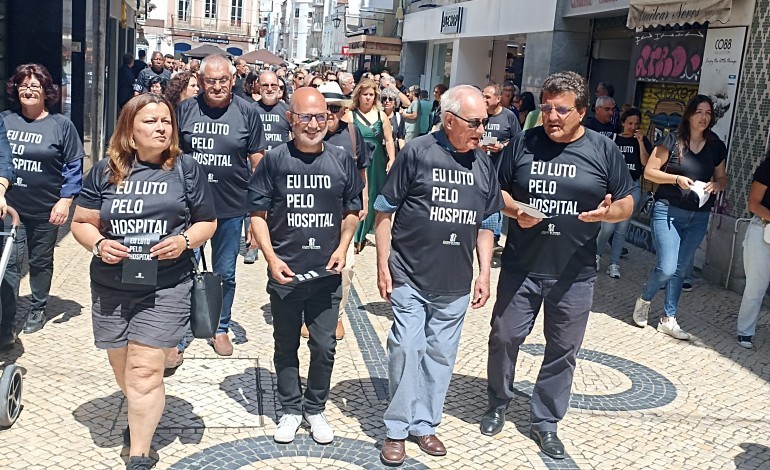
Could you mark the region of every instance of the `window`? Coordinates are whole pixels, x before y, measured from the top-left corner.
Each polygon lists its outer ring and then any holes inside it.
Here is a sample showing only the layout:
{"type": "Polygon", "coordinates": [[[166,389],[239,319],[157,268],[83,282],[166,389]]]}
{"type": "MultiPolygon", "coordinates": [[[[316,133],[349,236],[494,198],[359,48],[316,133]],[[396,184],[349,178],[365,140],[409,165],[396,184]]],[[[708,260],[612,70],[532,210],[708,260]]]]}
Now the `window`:
{"type": "Polygon", "coordinates": [[[300,10],[299,8],[295,8],[294,16],[295,18],[299,18],[300,14],[300,10]]]}
{"type": "Polygon", "coordinates": [[[189,21],[190,17],[190,0],[177,0],[177,19],[180,21],[189,21]]]}
{"type": "Polygon", "coordinates": [[[231,7],[231,26],[241,26],[241,22],[243,13],[243,0],[232,0],[231,7]]]}
{"type": "Polygon", "coordinates": [[[204,18],[209,19],[215,19],[217,16],[217,0],[205,0],[204,7],[204,18]]]}

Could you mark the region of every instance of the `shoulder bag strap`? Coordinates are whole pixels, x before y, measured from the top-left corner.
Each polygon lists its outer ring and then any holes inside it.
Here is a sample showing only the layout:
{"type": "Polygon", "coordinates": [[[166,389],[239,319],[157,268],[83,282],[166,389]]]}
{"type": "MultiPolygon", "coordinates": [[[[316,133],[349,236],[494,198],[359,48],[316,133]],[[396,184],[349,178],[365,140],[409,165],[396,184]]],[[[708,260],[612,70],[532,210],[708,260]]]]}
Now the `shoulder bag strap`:
{"type": "Polygon", "coordinates": [[[372,125],[370,121],[359,111],[361,110],[356,109],[354,112],[354,114],[358,116],[358,119],[362,121],[363,123],[369,127],[373,126],[372,125]]]}
{"type": "MultiPolygon", "coordinates": [[[[190,225],[190,209],[191,205],[189,199],[189,195],[186,186],[186,180],[182,166],[182,157],[181,155],[176,159],[175,163],[182,186],[183,193],[185,198],[185,230],[189,229],[190,225]]],[[[203,265],[203,270],[207,271],[207,266],[203,246],[199,250],[199,251],[203,265]]],[[[194,255],[191,259],[193,266],[193,272],[197,274],[198,272],[198,264],[194,255]]]]}
{"type": "Polygon", "coordinates": [[[357,153],[357,139],[355,134],[356,128],[357,127],[353,124],[348,124],[347,129],[350,136],[351,141],[353,150],[353,156],[354,156],[357,161],[359,157],[357,153]]]}

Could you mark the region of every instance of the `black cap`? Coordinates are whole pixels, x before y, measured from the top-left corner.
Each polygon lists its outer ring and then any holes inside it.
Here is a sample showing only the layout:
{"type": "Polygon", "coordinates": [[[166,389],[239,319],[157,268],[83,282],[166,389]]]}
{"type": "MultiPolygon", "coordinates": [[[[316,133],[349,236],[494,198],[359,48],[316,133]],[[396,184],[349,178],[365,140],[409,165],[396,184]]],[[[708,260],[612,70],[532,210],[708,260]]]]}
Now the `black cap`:
{"type": "Polygon", "coordinates": [[[404,78],[403,75],[397,74],[399,75],[395,75],[394,78],[395,80],[403,82],[404,78]]]}

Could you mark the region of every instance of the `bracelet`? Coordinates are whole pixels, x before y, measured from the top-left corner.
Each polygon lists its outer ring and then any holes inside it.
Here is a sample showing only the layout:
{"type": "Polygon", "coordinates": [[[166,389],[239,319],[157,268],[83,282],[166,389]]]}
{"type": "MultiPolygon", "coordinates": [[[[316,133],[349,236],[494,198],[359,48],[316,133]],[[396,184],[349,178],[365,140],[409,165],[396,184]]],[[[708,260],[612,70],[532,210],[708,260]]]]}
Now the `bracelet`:
{"type": "Polygon", "coordinates": [[[4,186],[3,187],[7,193],[8,188],[9,187],[5,184],[1,182],[0,181],[0,186],[4,186]]]}
{"type": "Polygon", "coordinates": [[[678,181],[678,180],[680,176],[676,176],[675,183],[675,185],[679,186],[678,181]]]}
{"type": "Polygon", "coordinates": [[[186,249],[191,249],[191,246],[189,238],[186,233],[182,232],[179,234],[184,238],[186,245],[186,249]]]}

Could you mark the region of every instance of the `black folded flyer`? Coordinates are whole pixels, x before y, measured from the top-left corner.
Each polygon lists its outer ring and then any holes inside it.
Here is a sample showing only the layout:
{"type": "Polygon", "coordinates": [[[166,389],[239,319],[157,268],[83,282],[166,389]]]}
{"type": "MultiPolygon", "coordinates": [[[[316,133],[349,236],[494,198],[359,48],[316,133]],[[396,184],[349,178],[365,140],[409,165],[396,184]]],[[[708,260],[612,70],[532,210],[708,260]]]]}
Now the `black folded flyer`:
{"type": "Polygon", "coordinates": [[[126,234],[124,238],[124,245],[129,248],[129,257],[123,260],[122,282],[127,284],[156,285],[158,268],[158,261],[157,257],[152,257],[150,253],[151,248],[159,241],[159,234],[126,234]]]}

